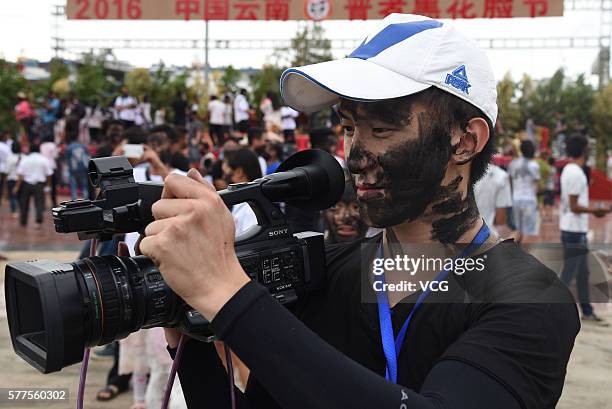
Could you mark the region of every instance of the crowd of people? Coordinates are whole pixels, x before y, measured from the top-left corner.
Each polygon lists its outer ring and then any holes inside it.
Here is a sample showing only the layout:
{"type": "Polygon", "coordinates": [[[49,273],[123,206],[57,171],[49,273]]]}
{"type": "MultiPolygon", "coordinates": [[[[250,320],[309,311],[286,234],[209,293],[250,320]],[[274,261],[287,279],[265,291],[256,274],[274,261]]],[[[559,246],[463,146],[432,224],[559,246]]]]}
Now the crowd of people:
{"type": "MultiPolygon", "coordinates": [[[[282,160],[295,151],[299,112],[280,104],[278,95],[269,91],[258,105],[250,102],[247,90],[243,89],[236,94],[211,95],[207,107],[207,117],[201,117],[198,104],[189,104],[179,91],[172,104],[172,121],[166,121],[166,113],[162,107],[151,116],[151,107],[146,97],[139,101],[124,87],[109,108],[83,105],[73,94],[62,102],[52,93],[34,109],[24,93],[20,93],[14,116],[20,124],[20,133],[0,132],[0,199],[8,197],[9,211],[24,228],[28,226],[30,201],[35,205],[35,228],[41,228],[47,209],[58,205],[58,189],[66,188],[71,199],[93,199],[96,193],[87,176],[89,159],[124,154],[133,166],[135,181],[161,181],[172,172],[185,173],[193,167],[218,190],[225,189],[229,184],[249,182],[276,171],[282,160]]],[[[554,210],[558,202],[561,235],[566,260],[561,279],[569,285],[575,277],[584,320],[606,325],[594,312],[589,302],[587,252],[588,213],[603,218],[610,210],[588,206],[588,139],[580,134],[563,138],[563,145],[554,150],[568,157],[554,159],[547,148],[539,149],[531,136],[523,139],[513,161],[499,166],[491,163],[485,175],[474,187],[474,198],[486,223],[503,237],[514,237],[517,241],[527,243],[537,236],[540,224],[553,222],[554,210]],[[565,159],[562,170],[557,159],[565,159]]],[[[110,400],[128,389],[130,378],[133,385],[134,408],[158,407],[161,401],[164,380],[170,371],[171,361],[166,352],[162,328],[157,328],[138,332],[97,352],[99,356],[111,355],[114,360],[105,388],[98,392],[98,400],[110,400]]],[[[355,188],[348,182],[341,200],[334,206],[322,212],[310,212],[287,205],[282,208],[293,231],[313,230],[325,233],[327,242],[332,243],[354,240],[379,233],[378,229],[368,227],[360,215],[355,188]]],[[[308,135],[311,148],[324,150],[335,156],[346,171],[346,166],[341,151],[343,130],[333,119],[326,128],[311,129],[308,135]]],[[[231,207],[238,236],[258,221],[248,203],[231,207]]],[[[129,253],[133,255],[137,234],[128,234],[100,244],[99,254],[117,254],[119,242],[126,241],[129,253]]],[[[180,397],[180,387],[177,382],[171,396],[180,397]]],[[[174,407],[182,407],[182,399],[174,398],[174,407]]],[[[86,258],[89,246],[85,244],[81,256],[86,258]]]]}
{"type": "MultiPolygon", "coordinates": [[[[14,115],[20,126],[18,132],[0,132],[0,199],[6,195],[10,203],[9,212],[24,228],[28,228],[30,207],[33,199],[35,210],[34,229],[40,229],[51,208],[58,206],[58,194],[68,194],[71,200],[95,198],[96,192],[88,177],[89,159],[120,155],[125,155],[133,166],[135,181],[161,181],[172,172],[184,174],[195,167],[207,181],[220,190],[232,183],[249,182],[276,171],[282,161],[296,150],[297,111],[279,104],[279,96],[269,91],[259,104],[252,103],[246,90],[242,89],[235,95],[211,95],[203,118],[196,103],[190,105],[179,91],[172,103],[172,121],[166,121],[166,111],[161,107],[151,116],[151,107],[146,97],[140,101],[124,87],[109,107],[86,105],[72,95],[62,101],[50,91],[47,100],[31,104],[24,93],[19,93],[14,115]]],[[[110,400],[127,389],[131,381],[135,408],[160,406],[164,381],[167,377],[172,362],[166,352],[162,328],[141,331],[98,352],[97,356],[113,356],[114,364],[108,375],[107,384],[97,395],[98,400],[110,400]]],[[[324,215],[286,206],[287,219],[296,229],[326,232],[331,242],[359,238],[366,230],[358,215],[354,188],[348,184],[342,201],[324,215]]],[[[329,128],[319,128],[311,132],[312,147],[323,149],[336,156],[341,130],[329,128]]],[[[234,205],[231,209],[238,235],[257,223],[256,215],[247,203],[234,205]]],[[[133,255],[138,234],[126,234],[98,244],[98,255],[117,254],[119,243],[126,241],[129,253],[133,255]]],[[[83,247],[80,258],[89,256],[89,241],[83,247]]],[[[181,399],[174,398],[171,407],[181,407],[181,399]]],[[[178,383],[172,396],[181,396],[178,383]]],[[[337,155],[340,164],[345,162],[337,155]]]]}

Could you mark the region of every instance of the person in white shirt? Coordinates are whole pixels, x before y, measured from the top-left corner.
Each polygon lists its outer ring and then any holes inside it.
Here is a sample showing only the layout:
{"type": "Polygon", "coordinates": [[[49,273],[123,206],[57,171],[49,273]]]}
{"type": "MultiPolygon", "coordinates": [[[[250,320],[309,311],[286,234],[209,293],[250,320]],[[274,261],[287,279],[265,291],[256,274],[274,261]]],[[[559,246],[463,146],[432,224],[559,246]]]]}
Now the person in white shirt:
{"type": "Polygon", "coordinates": [[[297,126],[296,122],[296,118],[299,116],[299,112],[287,106],[280,107],[281,122],[281,126],[283,130],[284,139],[286,143],[295,143],[295,131],[297,126]]]}
{"type": "Polygon", "coordinates": [[[11,133],[6,132],[0,133],[0,205],[2,200],[4,189],[4,183],[7,178],[7,164],[8,160],[11,155],[10,134],[11,133]]]}
{"type": "Polygon", "coordinates": [[[587,259],[588,255],[587,235],[589,228],[588,215],[592,214],[597,217],[603,217],[610,212],[610,209],[599,209],[589,206],[588,185],[586,176],[582,168],[585,164],[588,156],[588,141],[584,136],[576,135],[569,138],[566,142],[566,153],[571,161],[563,169],[560,179],[561,191],[560,227],[564,258],[564,265],[561,275],[561,279],[568,287],[576,276],[578,299],[582,312],[582,321],[607,326],[608,324],[596,315],[590,302],[589,291],[589,271],[587,259]]]}
{"type": "MultiPolygon", "coordinates": [[[[242,183],[249,182],[262,177],[261,169],[256,156],[251,150],[245,147],[240,149],[227,152],[223,161],[222,168],[225,180],[229,183],[242,183]]],[[[237,237],[253,226],[257,224],[257,218],[248,203],[240,203],[233,206],[231,211],[235,224],[235,233],[237,237]]]]}
{"type": "Polygon", "coordinates": [[[138,104],[137,100],[133,96],[129,95],[128,88],[124,86],[121,90],[121,95],[115,99],[114,107],[117,113],[117,118],[123,121],[126,127],[134,126],[136,118],[136,113],[138,104]]]}
{"type": "Polygon", "coordinates": [[[215,146],[222,146],[224,142],[224,128],[223,130],[225,120],[224,116],[226,111],[226,106],[223,102],[218,99],[216,95],[212,95],[210,98],[210,101],[208,105],[209,123],[209,134],[215,146]]]}
{"type": "Polygon", "coordinates": [[[21,160],[17,168],[18,179],[13,191],[14,193],[19,192],[20,196],[20,222],[23,227],[27,226],[30,200],[33,196],[36,210],[36,225],[38,229],[43,222],[44,202],[44,190],[45,184],[50,185],[51,180],[51,176],[53,172],[46,157],[40,154],[38,145],[31,144],[29,154],[21,160]]]}
{"type": "Polygon", "coordinates": [[[232,103],[230,95],[224,95],[223,101],[225,108],[223,116],[223,135],[225,140],[231,136],[231,132],[233,120],[232,119],[233,114],[232,109],[232,103]]]}
{"type": "Polygon", "coordinates": [[[155,111],[154,116],[154,120],[153,122],[154,126],[162,125],[166,123],[165,119],[166,111],[164,107],[160,107],[155,111]]]}
{"type": "Polygon", "coordinates": [[[534,159],[535,151],[535,146],[530,140],[524,140],[520,146],[521,152],[523,156],[513,160],[508,167],[508,172],[511,178],[513,194],[513,212],[517,233],[517,241],[521,242],[525,236],[532,236],[537,235],[537,212],[538,208],[537,203],[537,183],[540,177],[540,173],[539,166],[534,159]]]}
{"type": "Polygon", "coordinates": [[[21,146],[18,141],[14,141],[11,146],[12,153],[7,159],[6,165],[7,183],[7,188],[9,195],[9,206],[10,212],[13,218],[18,218],[18,212],[19,196],[18,191],[14,191],[18,179],[17,168],[23,156],[24,156],[21,152],[21,146]]]}
{"type": "Polygon", "coordinates": [[[234,117],[237,132],[243,137],[247,133],[248,129],[249,112],[250,106],[247,97],[247,93],[246,89],[241,89],[239,94],[235,96],[234,105],[234,117]]]}
{"type": "Polygon", "coordinates": [[[51,183],[50,187],[51,199],[52,207],[57,207],[57,160],[59,153],[57,145],[52,137],[45,140],[40,145],[40,154],[44,156],[49,163],[49,165],[53,172],[51,176],[51,183]]]}
{"type": "Polygon", "coordinates": [[[506,209],[512,207],[512,197],[509,176],[503,169],[491,163],[483,176],[474,186],[474,194],[478,209],[488,227],[499,235],[504,233],[506,217],[506,209]]]}

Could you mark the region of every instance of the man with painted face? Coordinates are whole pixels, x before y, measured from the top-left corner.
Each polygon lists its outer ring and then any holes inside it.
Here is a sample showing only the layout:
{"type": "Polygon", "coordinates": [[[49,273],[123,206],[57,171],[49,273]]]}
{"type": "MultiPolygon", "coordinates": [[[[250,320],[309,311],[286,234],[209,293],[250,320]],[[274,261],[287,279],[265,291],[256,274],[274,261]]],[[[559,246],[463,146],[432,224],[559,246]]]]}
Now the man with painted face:
{"type": "Polygon", "coordinates": [[[355,189],[350,181],[345,185],[345,189],[341,200],[332,207],[324,211],[325,222],[326,226],[326,242],[329,244],[346,242],[356,240],[364,237],[367,231],[368,227],[360,216],[359,206],[355,189]]]}
{"type": "MultiPolygon", "coordinates": [[[[369,225],[385,229],[377,236],[327,248],[327,287],[302,299],[291,312],[274,301],[263,287],[247,279],[234,253],[234,231],[231,216],[214,190],[201,182],[197,172],[187,178],[169,175],[162,198],[152,209],[157,220],[148,226],[140,250],[155,260],[168,284],[188,303],[210,320],[214,331],[252,371],[244,394],[236,390],[236,406],[242,408],[487,409],[554,408],[562,392],[567,363],[579,325],[573,297],[554,273],[510,240],[502,241],[490,233],[478,213],[471,187],[485,170],[493,149],[493,127],[497,114],[495,81],[485,53],[451,26],[422,16],[393,14],[385,18],[353,53],[343,59],[286,70],[280,80],[285,103],[300,111],[313,112],[337,104],[344,129],[346,161],[355,184],[362,217],[369,225]],[[435,262],[445,256],[444,268],[435,262]]],[[[188,339],[178,373],[189,407],[230,408],[225,369],[212,346],[188,339]]],[[[165,331],[171,352],[179,342],[176,330],[165,331]]]]}

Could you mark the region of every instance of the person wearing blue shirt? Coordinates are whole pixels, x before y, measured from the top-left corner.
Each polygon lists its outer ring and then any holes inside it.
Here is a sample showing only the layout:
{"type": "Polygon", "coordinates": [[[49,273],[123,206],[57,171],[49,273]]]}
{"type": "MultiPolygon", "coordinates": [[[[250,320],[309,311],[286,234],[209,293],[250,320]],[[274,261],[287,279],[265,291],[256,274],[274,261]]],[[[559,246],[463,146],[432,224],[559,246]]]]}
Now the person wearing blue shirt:
{"type": "Polygon", "coordinates": [[[283,148],[282,144],[275,142],[269,141],[266,146],[265,150],[267,157],[267,162],[266,175],[276,172],[276,171],[282,160],[283,148]]]}
{"type": "Polygon", "coordinates": [[[70,187],[71,200],[76,200],[77,196],[77,192],[79,189],[84,200],[89,198],[88,179],[88,165],[90,158],[87,146],[85,144],[78,142],[79,126],[78,120],[69,120],[66,124],[65,135],[68,146],[66,150],[66,162],[68,167],[70,187]]]}

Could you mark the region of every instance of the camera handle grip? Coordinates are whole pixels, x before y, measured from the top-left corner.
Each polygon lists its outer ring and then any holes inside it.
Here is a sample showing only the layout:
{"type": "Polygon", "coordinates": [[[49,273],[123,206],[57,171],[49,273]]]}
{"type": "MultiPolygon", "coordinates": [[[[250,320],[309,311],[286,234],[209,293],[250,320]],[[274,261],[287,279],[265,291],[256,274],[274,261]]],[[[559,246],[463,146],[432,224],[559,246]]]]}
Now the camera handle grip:
{"type": "Polygon", "coordinates": [[[290,237],[292,232],[290,231],[283,213],[277,205],[271,201],[263,194],[261,180],[247,183],[232,184],[226,189],[218,193],[224,202],[229,207],[241,203],[248,203],[255,214],[259,225],[251,227],[237,238],[236,244],[245,244],[266,239],[273,238],[290,237]]]}

